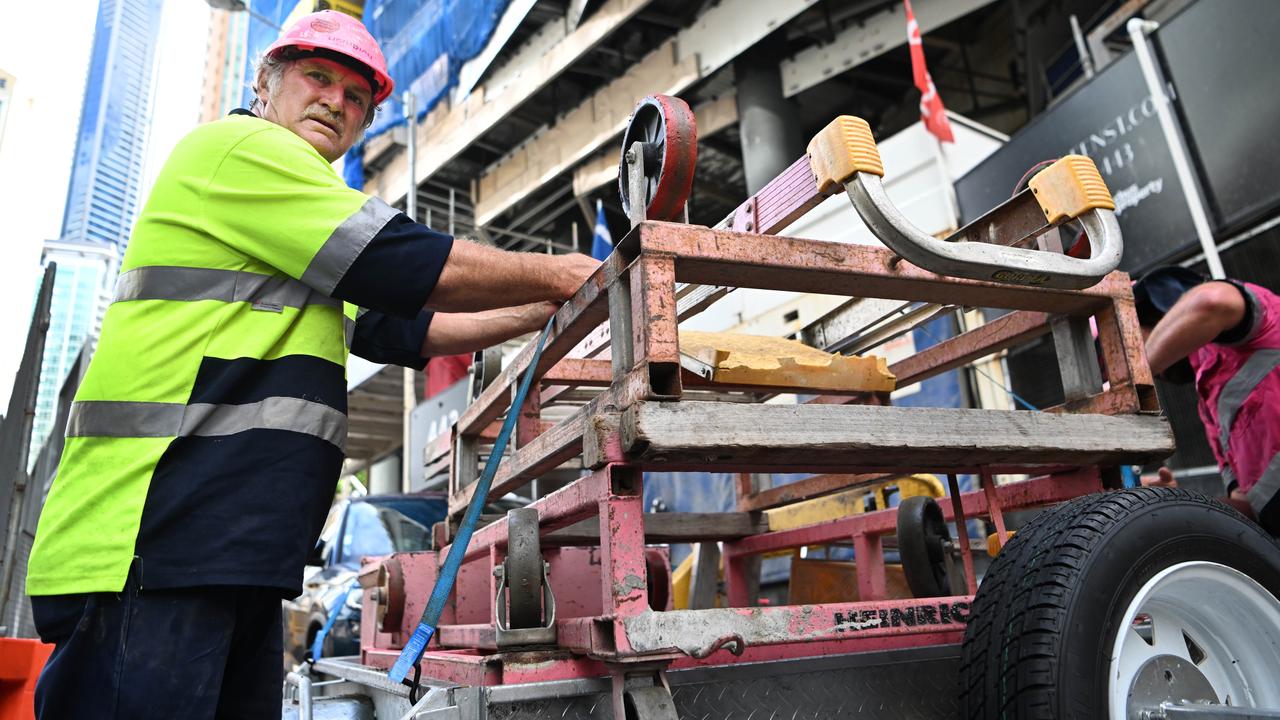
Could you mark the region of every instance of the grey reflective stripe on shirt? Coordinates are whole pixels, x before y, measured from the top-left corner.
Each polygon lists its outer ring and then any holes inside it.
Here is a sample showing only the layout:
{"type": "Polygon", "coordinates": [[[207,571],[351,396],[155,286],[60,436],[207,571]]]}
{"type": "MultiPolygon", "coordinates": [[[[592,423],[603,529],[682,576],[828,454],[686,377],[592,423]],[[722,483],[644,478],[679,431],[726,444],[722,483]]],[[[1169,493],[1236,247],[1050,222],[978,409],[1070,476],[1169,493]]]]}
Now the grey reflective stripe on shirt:
{"type": "Polygon", "coordinates": [[[139,438],[174,437],[181,426],[186,405],[181,403],[108,401],[77,401],[72,403],[67,422],[66,437],[135,437],[139,438]]]}
{"type": "Polygon", "coordinates": [[[1247,398],[1269,373],[1280,364],[1280,349],[1257,350],[1226,384],[1218,399],[1219,444],[1224,456],[1229,446],[1230,431],[1236,415],[1247,398]]]}
{"type": "Polygon", "coordinates": [[[193,404],[115,401],[78,401],[73,403],[67,425],[67,437],[155,437],[224,436],[255,429],[285,430],[310,435],[327,441],[341,449],[345,448],[347,417],[343,412],[328,406],[298,398],[270,397],[256,403],[237,405],[193,404]]]}
{"type": "Polygon", "coordinates": [[[1220,469],[1220,473],[1224,486],[1225,493],[1229,496],[1232,491],[1238,487],[1238,481],[1231,466],[1223,464],[1220,469]]]}
{"type": "Polygon", "coordinates": [[[337,227],[312,259],[301,278],[304,283],[319,290],[330,296],[350,267],[368,244],[399,211],[388,205],[379,198],[370,197],[359,210],[337,227]]]}
{"type": "Polygon", "coordinates": [[[257,307],[277,310],[283,307],[302,308],[309,305],[341,306],[341,302],[321,294],[307,285],[291,277],[221,269],[167,266],[138,267],[122,273],[117,283],[115,301],[155,300],[192,301],[213,300],[230,303],[237,302],[251,302],[257,307]]]}
{"type": "Polygon", "coordinates": [[[1280,490],[1280,451],[1273,456],[1253,487],[1247,493],[1248,500],[1256,516],[1260,515],[1262,511],[1280,490]]]}
{"type": "Polygon", "coordinates": [[[348,317],[344,316],[344,335],[345,347],[349,350],[353,341],[356,325],[356,321],[348,317]]]}
{"type": "Polygon", "coordinates": [[[340,448],[344,447],[348,418],[343,412],[323,404],[292,397],[270,397],[256,403],[237,405],[190,404],[181,424],[180,436],[224,436],[255,429],[285,430],[319,437],[340,448]]]}

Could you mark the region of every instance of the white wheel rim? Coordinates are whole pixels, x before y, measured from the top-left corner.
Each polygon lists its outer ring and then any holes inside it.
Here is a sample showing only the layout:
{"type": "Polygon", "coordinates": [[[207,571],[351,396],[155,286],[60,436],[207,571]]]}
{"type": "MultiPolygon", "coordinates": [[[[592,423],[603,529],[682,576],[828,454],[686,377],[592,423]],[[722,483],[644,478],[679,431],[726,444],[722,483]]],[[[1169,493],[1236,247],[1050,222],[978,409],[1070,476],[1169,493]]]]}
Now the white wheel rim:
{"type": "Polygon", "coordinates": [[[1124,613],[1110,655],[1108,685],[1110,719],[1142,720],[1129,710],[1129,699],[1142,670],[1161,657],[1161,662],[1189,663],[1200,676],[1180,686],[1170,677],[1169,697],[1176,702],[1177,693],[1208,682],[1220,703],[1241,707],[1280,708],[1280,680],[1276,679],[1280,665],[1280,602],[1258,583],[1235,569],[1213,562],[1188,562],[1172,566],[1154,576],[1141,588],[1124,613]]]}

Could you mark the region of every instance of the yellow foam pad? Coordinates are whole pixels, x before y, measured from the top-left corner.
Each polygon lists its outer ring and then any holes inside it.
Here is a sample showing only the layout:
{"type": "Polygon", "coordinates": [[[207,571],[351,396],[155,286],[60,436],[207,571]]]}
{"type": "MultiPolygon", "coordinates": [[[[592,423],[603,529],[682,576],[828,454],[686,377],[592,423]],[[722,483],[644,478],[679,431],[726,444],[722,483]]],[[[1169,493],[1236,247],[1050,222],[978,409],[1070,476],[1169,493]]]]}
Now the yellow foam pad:
{"type": "Polygon", "coordinates": [[[1092,209],[1114,209],[1115,205],[1111,195],[1092,160],[1083,155],[1067,155],[1033,177],[1029,184],[1049,223],[1053,224],[1076,218],[1092,209]]]}
{"type": "Polygon", "coordinates": [[[713,367],[713,382],[738,385],[765,385],[862,392],[888,392],[895,388],[896,380],[883,357],[857,357],[828,353],[785,338],[725,333],[713,333],[681,330],[679,334],[680,352],[713,367]]]}
{"type": "Polygon", "coordinates": [[[858,172],[864,172],[884,177],[883,165],[870,127],[866,121],[858,117],[845,115],[836,118],[814,137],[808,145],[809,160],[819,190],[825,193],[837,192],[858,172]]]}

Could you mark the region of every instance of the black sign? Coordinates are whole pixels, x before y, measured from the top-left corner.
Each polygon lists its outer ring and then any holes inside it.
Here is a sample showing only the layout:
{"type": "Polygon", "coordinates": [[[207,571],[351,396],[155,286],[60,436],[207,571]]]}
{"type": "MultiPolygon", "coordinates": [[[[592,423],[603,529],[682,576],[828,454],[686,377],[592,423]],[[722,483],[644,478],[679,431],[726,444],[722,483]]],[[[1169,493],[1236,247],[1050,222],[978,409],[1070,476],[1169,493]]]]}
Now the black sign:
{"type": "Polygon", "coordinates": [[[1156,113],[1156,103],[1176,95],[1169,86],[1163,98],[1154,97],[1148,92],[1136,58],[1131,52],[1024,127],[1003,147],[958,181],[955,188],[965,223],[1009,198],[1014,186],[1026,171],[1040,161],[1074,153],[1088,156],[1094,161],[1114,197],[1125,248],[1120,268],[1133,271],[1148,267],[1198,242],[1191,219],[1156,113]]]}
{"type": "Polygon", "coordinates": [[[1280,178],[1275,163],[1280,154],[1280,134],[1275,131],[1280,115],[1280,84],[1275,73],[1280,64],[1280,4],[1272,0],[1202,0],[1165,24],[1155,35],[1165,61],[1168,74],[1178,89],[1182,119],[1213,210],[1228,235],[1272,213],[1280,202],[1280,178]]]}
{"type": "MultiPolygon", "coordinates": [[[[1274,159],[1280,156],[1280,134],[1274,130],[1280,111],[1275,68],[1280,66],[1280,42],[1275,41],[1280,22],[1280,3],[1273,0],[1200,0],[1163,24],[1151,38],[1168,84],[1163,95],[1171,100],[1217,241],[1273,213],[1280,204],[1280,180],[1274,159]]],[[[1006,145],[956,183],[956,191],[966,223],[1007,198],[1018,178],[1036,162],[1068,153],[1086,154],[1094,160],[1116,200],[1125,247],[1120,269],[1140,272],[1199,245],[1156,113],[1157,98],[1148,93],[1136,56],[1131,52],[1032,121],[1006,145]]]]}

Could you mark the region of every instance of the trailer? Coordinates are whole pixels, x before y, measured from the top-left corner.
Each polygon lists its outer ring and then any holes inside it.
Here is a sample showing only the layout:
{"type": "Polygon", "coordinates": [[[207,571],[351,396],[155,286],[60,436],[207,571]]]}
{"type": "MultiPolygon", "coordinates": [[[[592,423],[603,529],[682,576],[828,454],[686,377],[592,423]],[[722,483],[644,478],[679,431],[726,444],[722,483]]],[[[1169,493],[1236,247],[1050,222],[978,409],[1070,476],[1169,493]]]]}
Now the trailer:
{"type": "Polygon", "coordinates": [[[378,558],[364,567],[361,656],[321,660],[287,682],[286,715],[307,718],[862,718],[1280,718],[1280,546],[1260,529],[1217,501],[1175,488],[1121,489],[1119,466],[1161,459],[1173,450],[1172,434],[1159,408],[1126,273],[1116,271],[1123,247],[1110,194],[1090,159],[1066,156],[1035,175],[1009,200],[945,239],[923,234],[898,212],[881,187],[883,168],[868,124],[840,116],[812,140],[807,153],[713,228],[690,225],[685,208],[697,152],[693,113],[679,99],[653,95],[637,106],[625,133],[618,182],[632,229],[551,324],[482,390],[454,427],[449,455],[450,520],[435,529],[436,550],[378,558]],[[798,351],[770,365],[751,353],[752,341],[691,336],[678,325],[735,287],[785,290],[889,301],[873,330],[890,333],[958,307],[1001,308],[1000,317],[887,366],[883,359],[798,351]],[[888,393],[1046,334],[1054,338],[1065,403],[1045,411],[894,407],[888,393]],[[758,605],[759,557],[834,542],[853,546],[856,573],[841,595],[820,602],[758,605]],[[642,499],[645,471],[712,470],[739,473],[736,512],[645,514],[642,499]],[[843,192],[885,248],[786,238],[777,234],[821,201],[843,192]],[[471,502],[501,496],[578,457],[583,477],[469,534],[463,521],[471,502]],[[837,512],[853,492],[888,488],[919,472],[946,479],[948,498],[902,492],[899,506],[837,512]],[[459,536],[457,585],[420,657],[413,647],[429,594],[459,536]],[[664,542],[695,542],[700,549],[684,607],[676,608],[664,542]],[[479,469],[505,414],[515,425],[515,448],[484,486],[479,469]],[[980,581],[966,520],[989,521],[991,564],[980,581]],[[810,478],[758,489],[752,475],[808,472],[810,478]],[[545,421],[549,408],[569,397],[588,398],[557,422],[545,421]],[[1014,534],[1005,525],[1008,511],[1042,509],[1014,534]],[[407,656],[413,676],[395,683],[386,671],[407,656]],[[961,474],[979,477],[978,490],[961,491],[961,474]],[[805,403],[768,402],[783,393],[799,393],[805,403]],[[512,404],[522,379],[534,389],[512,404]]]}

